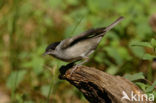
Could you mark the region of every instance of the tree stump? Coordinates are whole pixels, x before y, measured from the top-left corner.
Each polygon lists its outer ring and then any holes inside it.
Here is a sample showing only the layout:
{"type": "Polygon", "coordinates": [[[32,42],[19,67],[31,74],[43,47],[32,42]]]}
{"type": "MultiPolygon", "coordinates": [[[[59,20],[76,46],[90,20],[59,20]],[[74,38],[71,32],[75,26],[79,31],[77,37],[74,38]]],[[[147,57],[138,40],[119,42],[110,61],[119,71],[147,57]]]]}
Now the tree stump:
{"type": "Polygon", "coordinates": [[[74,69],[73,65],[75,64],[71,63],[66,66],[62,66],[60,69],[60,73],[59,78],[62,79],[69,81],[69,82],[80,90],[84,95],[87,100],[91,103],[153,103],[149,101],[146,101],[145,97],[141,102],[128,100],[129,99],[122,99],[122,98],[125,92],[128,97],[131,97],[132,93],[132,92],[137,95],[142,94],[144,93],[134,84],[128,80],[124,78],[119,76],[115,76],[111,75],[99,70],[92,67],[81,66],[79,67],[70,75],[70,74],[73,68],[74,69]]]}

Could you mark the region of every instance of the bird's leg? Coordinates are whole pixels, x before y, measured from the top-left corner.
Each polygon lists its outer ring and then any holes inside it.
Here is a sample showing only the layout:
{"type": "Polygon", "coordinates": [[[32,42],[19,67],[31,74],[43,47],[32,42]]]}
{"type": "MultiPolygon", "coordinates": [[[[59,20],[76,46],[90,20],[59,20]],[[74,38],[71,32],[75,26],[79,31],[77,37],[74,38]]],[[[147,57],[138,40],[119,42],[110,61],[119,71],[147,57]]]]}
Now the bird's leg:
{"type": "Polygon", "coordinates": [[[70,74],[71,76],[73,72],[80,66],[87,62],[88,62],[89,58],[87,57],[85,57],[83,62],[80,63],[75,65],[74,69],[73,69],[70,74]]]}

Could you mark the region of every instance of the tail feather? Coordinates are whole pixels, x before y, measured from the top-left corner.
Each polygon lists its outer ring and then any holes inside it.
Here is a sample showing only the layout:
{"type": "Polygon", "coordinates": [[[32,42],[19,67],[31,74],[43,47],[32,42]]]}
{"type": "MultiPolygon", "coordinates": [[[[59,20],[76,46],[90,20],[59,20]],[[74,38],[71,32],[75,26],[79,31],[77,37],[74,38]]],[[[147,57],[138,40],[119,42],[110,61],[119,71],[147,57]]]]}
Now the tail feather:
{"type": "Polygon", "coordinates": [[[120,17],[111,24],[104,29],[105,33],[106,32],[110,30],[120,22],[124,19],[124,17],[120,17]]]}
{"type": "Polygon", "coordinates": [[[105,35],[107,31],[108,32],[110,30],[120,22],[124,19],[124,17],[120,17],[113,22],[113,23],[108,26],[104,28],[100,28],[96,29],[96,34],[98,34],[93,36],[98,37],[104,36],[104,33],[105,35]]]}

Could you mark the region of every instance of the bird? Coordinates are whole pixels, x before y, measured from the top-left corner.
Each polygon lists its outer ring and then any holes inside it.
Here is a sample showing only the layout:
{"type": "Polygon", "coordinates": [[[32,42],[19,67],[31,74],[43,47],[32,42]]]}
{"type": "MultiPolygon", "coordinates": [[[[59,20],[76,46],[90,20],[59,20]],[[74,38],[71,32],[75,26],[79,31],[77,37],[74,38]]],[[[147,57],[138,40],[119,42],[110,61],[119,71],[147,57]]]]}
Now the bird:
{"type": "Polygon", "coordinates": [[[43,54],[44,55],[49,55],[66,62],[76,62],[81,60],[85,60],[84,61],[76,65],[72,72],[71,71],[71,75],[79,65],[80,66],[85,63],[89,60],[89,55],[90,55],[94,52],[104,35],[110,30],[114,27],[125,18],[121,16],[113,22],[113,23],[106,27],[94,28],[93,28],[81,33],[80,34],[70,38],[65,39],[61,41],[55,42],[48,45],[43,54]]]}

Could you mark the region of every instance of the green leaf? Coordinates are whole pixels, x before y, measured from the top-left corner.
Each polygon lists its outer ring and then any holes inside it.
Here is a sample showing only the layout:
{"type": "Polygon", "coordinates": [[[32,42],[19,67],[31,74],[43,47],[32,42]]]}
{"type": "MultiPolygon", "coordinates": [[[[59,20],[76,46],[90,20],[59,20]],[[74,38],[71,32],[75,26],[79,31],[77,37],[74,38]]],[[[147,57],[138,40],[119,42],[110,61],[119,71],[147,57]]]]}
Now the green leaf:
{"type": "Polygon", "coordinates": [[[146,90],[146,92],[152,92],[154,89],[156,85],[156,81],[151,85],[153,86],[149,86],[146,90]]]}
{"type": "MultiPolygon", "coordinates": [[[[44,61],[42,58],[35,55],[33,55],[32,58],[33,59],[26,62],[25,61],[22,65],[22,67],[27,68],[32,68],[32,69],[36,75],[40,75],[38,74],[42,73],[43,69],[44,61]]],[[[37,54],[37,51],[36,52],[37,54]]]]}
{"type": "Polygon", "coordinates": [[[115,66],[109,66],[111,67],[107,68],[106,72],[113,75],[117,73],[118,72],[118,68],[115,66]]]}
{"type": "Polygon", "coordinates": [[[23,80],[26,73],[26,71],[25,70],[21,70],[19,71],[13,71],[9,76],[7,80],[7,87],[9,88],[13,88],[19,85],[22,80],[23,80]]]}
{"type": "Polygon", "coordinates": [[[104,59],[104,53],[100,52],[101,53],[97,53],[97,54],[94,58],[96,62],[101,63],[105,62],[104,61],[103,57],[104,59]]]}
{"type": "Polygon", "coordinates": [[[35,56],[32,62],[33,71],[38,75],[41,73],[42,73],[43,69],[44,62],[42,58],[36,57],[35,56]]]}
{"type": "Polygon", "coordinates": [[[153,48],[151,44],[147,42],[143,42],[135,41],[131,41],[130,44],[130,46],[141,46],[146,47],[153,48]]]}
{"type": "Polygon", "coordinates": [[[144,54],[143,58],[141,59],[146,60],[154,60],[152,59],[156,57],[156,56],[154,56],[150,54],[144,54]]]}
{"type": "Polygon", "coordinates": [[[47,98],[50,88],[50,86],[49,85],[45,85],[41,87],[41,91],[42,95],[46,96],[47,98]]]}
{"type": "Polygon", "coordinates": [[[131,60],[132,58],[129,53],[127,49],[128,48],[122,47],[121,46],[118,50],[119,53],[121,57],[125,60],[131,60]]]}
{"type": "Polygon", "coordinates": [[[143,56],[145,53],[145,49],[144,51],[143,47],[135,46],[130,46],[130,48],[135,56],[140,58],[141,60],[143,56]]]}
{"type": "Polygon", "coordinates": [[[124,77],[131,81],[139,80],[140,79],[144,79],[145,78],[142,72],[134,74],[130,75],[132,74],[126,74],[124,77]]]}
{"type": "Polygon", "coordinates": [[[87,0],[87,5],[90,11],[97,13],[96,12],[98,11],[99,7],[98,6],[98,2],[97,2],[94,0],[87,0]]]}
{"type": "MultiPolygon", "coordinates": [[[[137,36],[138,38],[142,38],[142,39],[145,38],[145,36],[150,35],[152,32],[151,32],[151,29],[150,26],[147,25],[148,19],[146,17],[143,17],[144,18],[141,17],[136,21],[139,22],[139,23],[136,25],[136,32],[138,35],[137,36]],[[141,19],[142,18],[142,19],[141,19]],[[139,19],[140,19],[140,20],[139,19]],[[139,21],[140,21],[140,22],[139,21]]],[[[136,19],[135,20],[136,20],[136,19]]]]}
{"type": "Polygon", "coordinates": [[[151,40],[151,44],[155,49],[156,45],[156,41],[153,37],[151,40]]]}
{"type": "Polygon", "coordinates": [[[145,91],[148,85],[145,84],[140,82],[136,82],[135,84],[140,87],[143,91],[145,91]]]}
{"type": "Polygon", "coordinates": [[[123,63],[123,59],[121,57],[119,53],[116,49],[117,48],[107,47],[105,49],[109,56],[113,58],[118,65],[121,65],[123,63]]]}

